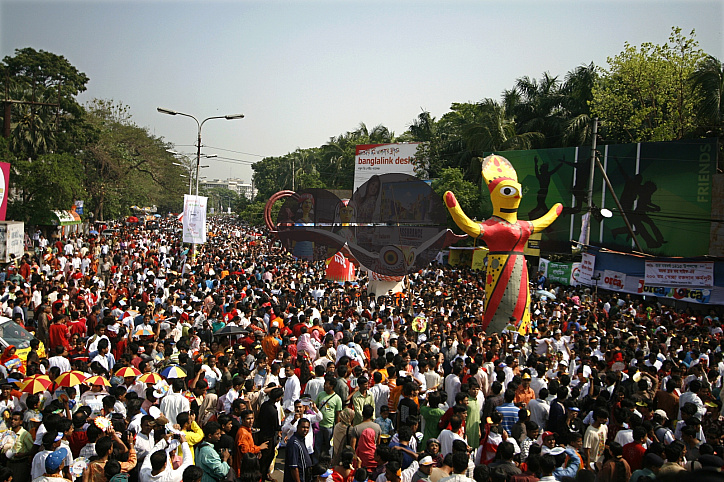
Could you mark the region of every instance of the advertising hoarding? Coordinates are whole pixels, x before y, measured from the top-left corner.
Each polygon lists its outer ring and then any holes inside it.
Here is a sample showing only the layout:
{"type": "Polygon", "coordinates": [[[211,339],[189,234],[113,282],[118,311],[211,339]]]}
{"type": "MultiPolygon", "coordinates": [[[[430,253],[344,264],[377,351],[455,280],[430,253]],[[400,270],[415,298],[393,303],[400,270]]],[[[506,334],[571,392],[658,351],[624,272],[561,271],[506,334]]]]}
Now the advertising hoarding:
{"type": "MultiPolygon", "coordinates": [[[[708,255],[709,249],[712,202],[712,186],[717,160],[717,139],[711,139],[599,146],[598,152],[600,160],[644,251],[648,254],[663,256],[690,257],[708,255]]],[[[570,241],[580,239],[582,215],[586,213],[588,181],[591,164],[589,148],[559,148],[519,151],[507,151],[500,153],[514,165],[523,189],[523,195],[519,209],[519,218],[531,220],[540,217],[557,201],[565,206],[558,220],[543,232],[540,248],[545,252],[570,252],[570,241]]],[[[613,217],[606,219],[595,216],[591,220],[590,242],[614,249],[632,249],[634,246],[621,214],[605,184],[600,170],[596,167],[593,188],[593,201],[596,208],[607,208],[613,212],[613,217]]]]}
{"type": "Polygon", "coordinates": [[[379,144],[357,145],[355,157],[354,188],[355,191],[372,177],[376,175],[401,173],[415,176],[416,172],[414,162],[417,149],[420,143],[400,143],[396,144],[379,144]]]}

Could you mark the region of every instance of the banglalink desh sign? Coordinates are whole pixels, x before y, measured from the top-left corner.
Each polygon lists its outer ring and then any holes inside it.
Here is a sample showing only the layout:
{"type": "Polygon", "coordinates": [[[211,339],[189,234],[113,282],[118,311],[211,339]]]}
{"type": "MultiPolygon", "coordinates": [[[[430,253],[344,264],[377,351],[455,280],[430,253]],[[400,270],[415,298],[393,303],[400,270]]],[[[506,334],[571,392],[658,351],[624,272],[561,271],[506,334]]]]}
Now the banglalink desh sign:
{"type": "Polygon", "coordinates": [[[395,173],[408,174],[415,177],[415,164],[417,148],[422,143],[399,143],[395,144],[379,144],[357,145],[355,157],[354,190],[356,190],[372,177],[384,174],[395,173]]]}

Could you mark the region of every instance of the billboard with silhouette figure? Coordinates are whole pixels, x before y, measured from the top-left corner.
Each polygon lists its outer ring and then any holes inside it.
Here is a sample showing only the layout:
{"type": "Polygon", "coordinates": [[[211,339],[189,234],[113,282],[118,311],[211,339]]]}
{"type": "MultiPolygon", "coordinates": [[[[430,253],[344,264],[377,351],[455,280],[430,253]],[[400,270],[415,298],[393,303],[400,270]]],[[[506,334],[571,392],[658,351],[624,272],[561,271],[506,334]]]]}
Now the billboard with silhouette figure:
{"type": "MultiPolygon", "coordinates": [[[[718,146],[716,138],[695,140],[598,146],[599,157],[642,248],[647,253],[662,256],[700,256],[709,254],[713,176],[716,171],[718,146]]],[[[554,203],[561,202],[564,207],[559,220],[543,232],[540,248],[546,252],[570,252],[571,240],[578,240],[581,232],[581,216],[586,213],[590,165],[590,147],[517,151],[507,151],[502,154],[512,163],[518,174],[524,192],[519,211],[532,219],[547,211],[554,203]]],[[[607,188],[600,171],[595,169],[593,199],[594,208],[589,243],[615,249],[627,250],[636,249],[619,209],[607,188]],[[613,212],[612,218],[603,218],[599,213],[603,207],[613,212]]]]}

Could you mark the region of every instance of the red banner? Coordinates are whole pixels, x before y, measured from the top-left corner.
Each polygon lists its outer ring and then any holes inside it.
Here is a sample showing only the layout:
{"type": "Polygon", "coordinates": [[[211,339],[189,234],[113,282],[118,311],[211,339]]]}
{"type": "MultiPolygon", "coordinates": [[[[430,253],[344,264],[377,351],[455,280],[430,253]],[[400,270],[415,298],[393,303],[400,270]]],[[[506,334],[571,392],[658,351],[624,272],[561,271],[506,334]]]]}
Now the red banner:
{"type": "Polygon", "coordinates": [[[0,221],[6,220],[6,215],[7,205],[9,190],[9,185],[10,163],[0,162],[0,194],[1,198],[0,209],[0,221]]]}

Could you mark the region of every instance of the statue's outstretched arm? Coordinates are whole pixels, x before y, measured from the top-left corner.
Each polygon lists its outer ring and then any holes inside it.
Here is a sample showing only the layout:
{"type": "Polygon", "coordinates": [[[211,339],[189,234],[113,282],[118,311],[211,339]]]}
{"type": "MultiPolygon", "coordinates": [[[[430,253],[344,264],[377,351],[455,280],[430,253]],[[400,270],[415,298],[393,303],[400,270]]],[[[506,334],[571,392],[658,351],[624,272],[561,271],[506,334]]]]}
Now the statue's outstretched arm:
{"type": "Polygon", "coordinates": [[[555,221],[562,211],[563,207],[561,203],[556,203],[545,215],[535,220],[530,221],[533,227],[533,233],[537,233],[541,232],[547,228],[551,224],[555,221]]]}
{"type": "Polygon", "coordinates": [[[447,191],[444,196],[445,203],[456,225],[471,237],[476,238],[480,237],[483,232],[482,226],[478,223],[472,220],[464,213],[452,192],[447,191]]]}

